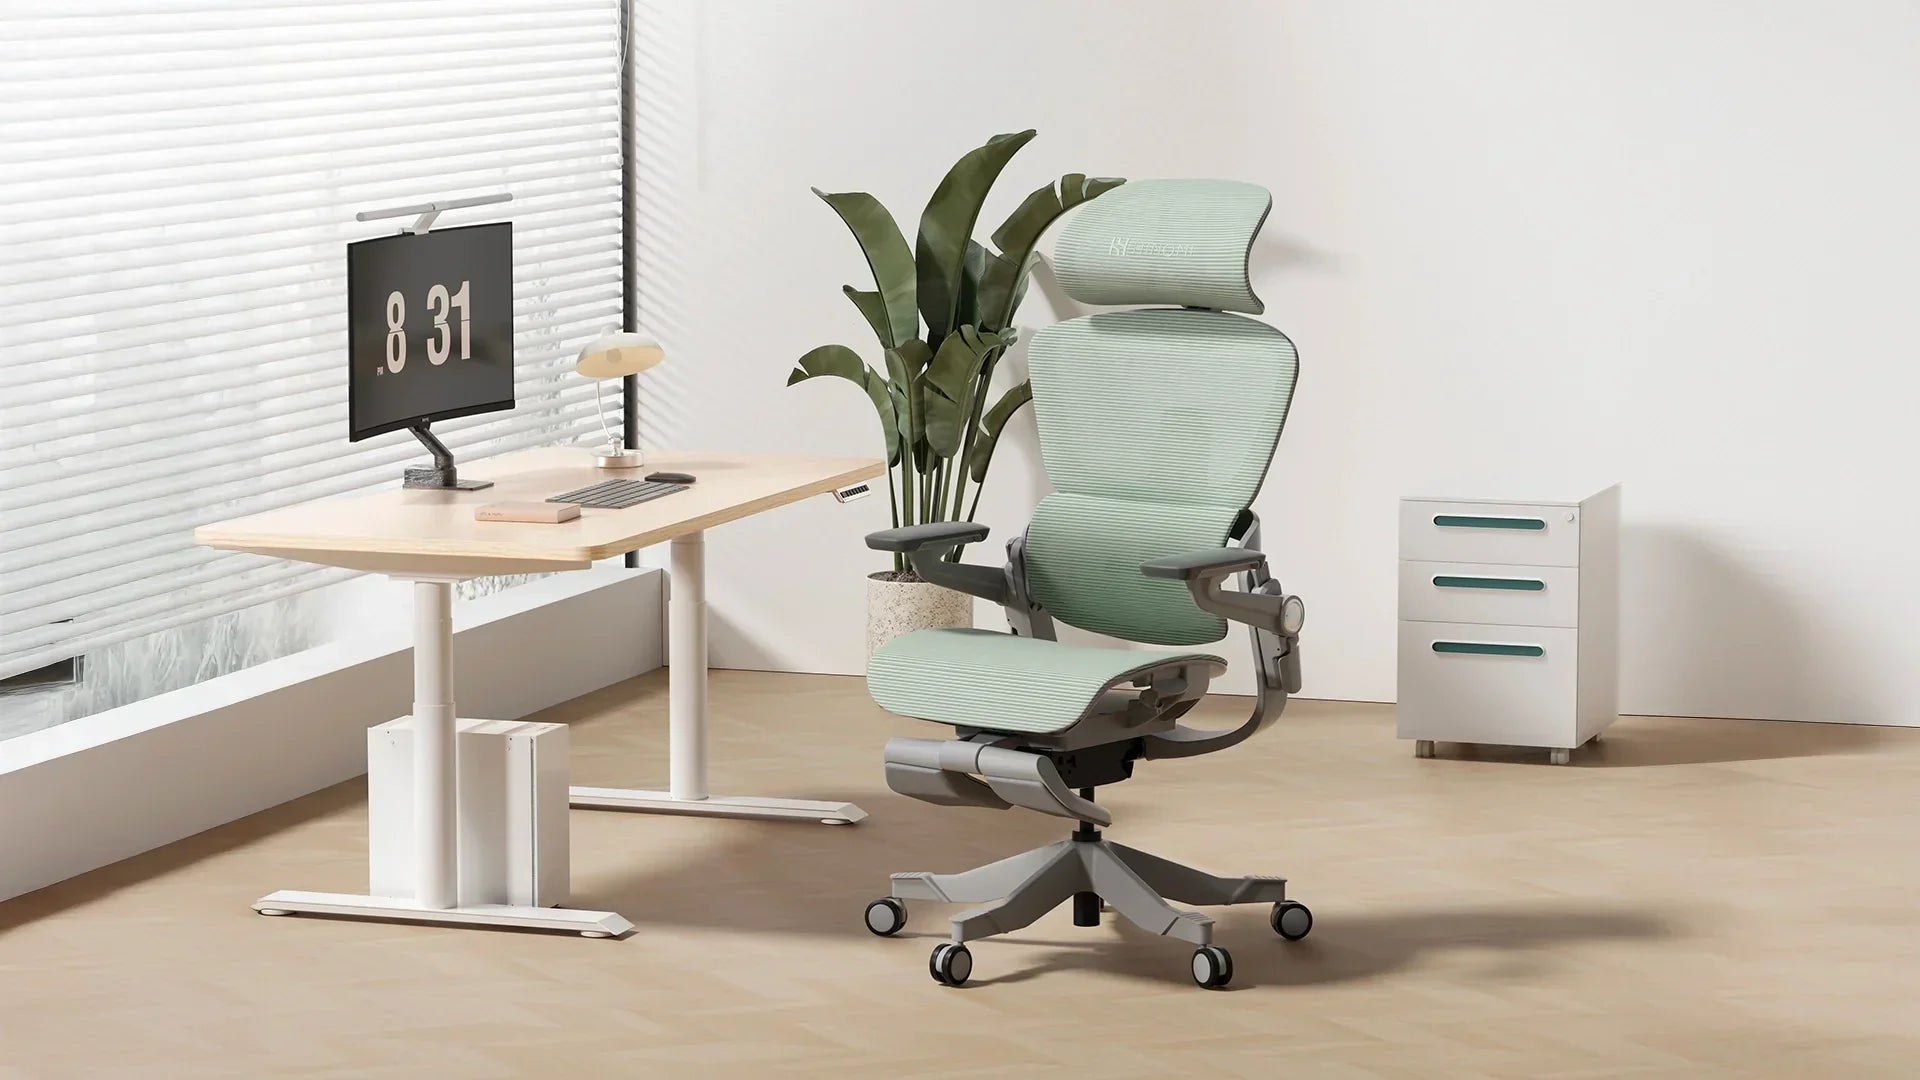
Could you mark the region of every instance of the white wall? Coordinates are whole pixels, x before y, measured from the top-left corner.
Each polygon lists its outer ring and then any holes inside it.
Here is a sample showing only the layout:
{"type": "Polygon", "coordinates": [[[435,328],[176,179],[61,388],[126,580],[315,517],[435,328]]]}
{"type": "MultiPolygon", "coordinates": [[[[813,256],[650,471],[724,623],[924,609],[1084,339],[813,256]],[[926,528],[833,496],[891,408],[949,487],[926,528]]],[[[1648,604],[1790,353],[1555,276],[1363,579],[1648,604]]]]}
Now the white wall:
{"type": "MultiPolygon", "coordinates": [[[[1303,378],[1275,469],[1259,503],[1279,573],[1310,601],[1308,694],[1384,700],[1394,696],[1394,502],[1400,494],[1544,495],[1621,480],[1625,485],[1623,709],[1648,712],[1918,724],[1912,613],[1920,607],[1916,536],[1913,311],[1920,278],[1920,10],[1910,4],[1236,3],[902,2],[740,3],[640,0],[633,53],[640,70],[643,318],[668,340],[671,362],[649,382],[643,437],[652,443],[867,454],[877,445],[868,404],[844,385],[782,386],[794,357],[832,340],[878,356],[839,285],[866,281],[858,249],[808,187],[872,190],[910,230],[945,165],[989,134],[1034,126],[1041,134],[1010,166],[978,232],[984,238],[1025,191],[1061,173],[1237,177],[1271,187],[1276,205],[1255,258],[1256,287],[1303,355],[1303,378]]],[[[887,515],[879,499],[844,508],[822,500],[720,529],[712,540],[716,664],[848,673],[860,669],[862,573],[883,565],[858,539],[887,515]]],[[[983,517],[1004,541],[1042,491],[1026,419],[997,464],[983,517]]],[[[1040,326],[1064,311],[1036,295],[1021,321],[1040,326]]]]}

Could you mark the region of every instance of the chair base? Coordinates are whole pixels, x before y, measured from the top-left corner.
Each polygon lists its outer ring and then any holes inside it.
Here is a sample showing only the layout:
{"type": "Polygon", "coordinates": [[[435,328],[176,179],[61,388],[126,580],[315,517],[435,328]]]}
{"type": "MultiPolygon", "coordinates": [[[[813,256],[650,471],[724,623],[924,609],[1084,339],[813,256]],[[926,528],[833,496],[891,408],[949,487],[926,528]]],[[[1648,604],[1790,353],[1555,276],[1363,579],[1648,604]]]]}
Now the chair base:
{"type": "Polygon", "coordinates": [[[891,875],[892,899],[988,904],[956,915],[950,920],[951,942],[957,944],[1024,928],[1061,904],[1076,897],[1076,922],[1084,926],[1096,922],[1100,900],[1141,929],[1203,947],[1212,944],[1214,920],[1205,914],[1174,909],[1168,900],[1197,905],[1286,904],[1286,878],[1264,876],[1220,877],[1105,840],[1088,830],[1087,834],[957,874],[905,873],[891,875]]]}

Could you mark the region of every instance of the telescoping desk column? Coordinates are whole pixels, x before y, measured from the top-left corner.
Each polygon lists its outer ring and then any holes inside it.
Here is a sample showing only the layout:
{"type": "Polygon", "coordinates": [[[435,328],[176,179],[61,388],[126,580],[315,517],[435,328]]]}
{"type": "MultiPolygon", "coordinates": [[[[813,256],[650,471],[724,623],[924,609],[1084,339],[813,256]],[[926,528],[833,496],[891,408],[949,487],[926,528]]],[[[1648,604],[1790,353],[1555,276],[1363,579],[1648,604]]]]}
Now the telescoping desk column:
{"type": "Polygon", "coordinates": [[[670,779],[667,792],[574,787],[572,805],[759,818],[801,818],[843,825],[866,817],[851,803],[707,795],[706,642],[703,535],[705,529],[875,477],[883,470],[879,460],[649,452],[647,468],[691,473],[697,482],[685,491],[620,510],[584,509],[580,518],[561,524],[478,522],[473,508],[490,502],[537,501],[607,479],[577,448],[545,448],[476,462],[470,474],[495,481],[486,491],[393,489],[366,496],[323,500],[203,527],[194,534],[202,545],[381,573],[414,583],[414,815],[417,895],[398,897],[285,890],[260,898],[254,909],[271,914],[300,913],[466,925],[545,928],[604,938],[626,932],[632,924],[614,912],[458,903],[457,815],[451,585],[481,576],[586,569],[594,562],[664,542],[671,542],[669,640],[670,779]]]}

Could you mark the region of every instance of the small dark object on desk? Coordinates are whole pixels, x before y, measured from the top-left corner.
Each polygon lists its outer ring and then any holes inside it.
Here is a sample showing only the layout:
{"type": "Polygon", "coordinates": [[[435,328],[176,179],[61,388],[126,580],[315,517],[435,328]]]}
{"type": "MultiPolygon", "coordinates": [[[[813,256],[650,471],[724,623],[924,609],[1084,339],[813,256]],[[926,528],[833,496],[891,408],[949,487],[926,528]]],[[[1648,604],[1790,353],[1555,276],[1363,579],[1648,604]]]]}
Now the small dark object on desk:
{"type": "Polygon", "coordinates": [[[662,471],[649,474],[644,478],[646,481],[655,482],[681,484],[690,484],[695,482],[695,476],[686,473],[662,471]]]}

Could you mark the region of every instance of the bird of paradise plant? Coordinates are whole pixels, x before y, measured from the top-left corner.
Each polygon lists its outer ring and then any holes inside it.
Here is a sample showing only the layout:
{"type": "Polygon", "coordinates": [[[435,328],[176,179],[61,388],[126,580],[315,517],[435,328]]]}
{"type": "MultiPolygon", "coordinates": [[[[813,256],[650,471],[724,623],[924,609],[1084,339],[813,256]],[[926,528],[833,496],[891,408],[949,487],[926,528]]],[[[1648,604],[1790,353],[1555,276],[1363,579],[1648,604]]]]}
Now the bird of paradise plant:
{"type": "MultiPolygon", "coordinates": [[[[937,186],[921,217],[916,245],[910,250],[894,218],[876,198],[866,192],[815,193],[834,209],[859,243],[873,276],[874,290],[843,289],[878,337],[885,366],[876,370],[846,345],[823,345],[804,354],[788,377],[788,385],[823,376],[842,378],[862,387],[876,410],[887,452],[889,494],[894,526],[973,518],[999,436],[1012,415],[1031,400],[1031,385],[1023,380],[987,406],[995,366],[1017,339],[1013,320],[1025,293],[1041,235],[1063,212],[1124,182],[1072,173],[1033,191],[992,235],[993,250],[971,237],[987,194],[1010,158],[1037,133],[1031,130],[997,135],[960,158],[937,186]]],[[[908,572],[905,556],[895,556],[895,571],[908,572]]]]}

